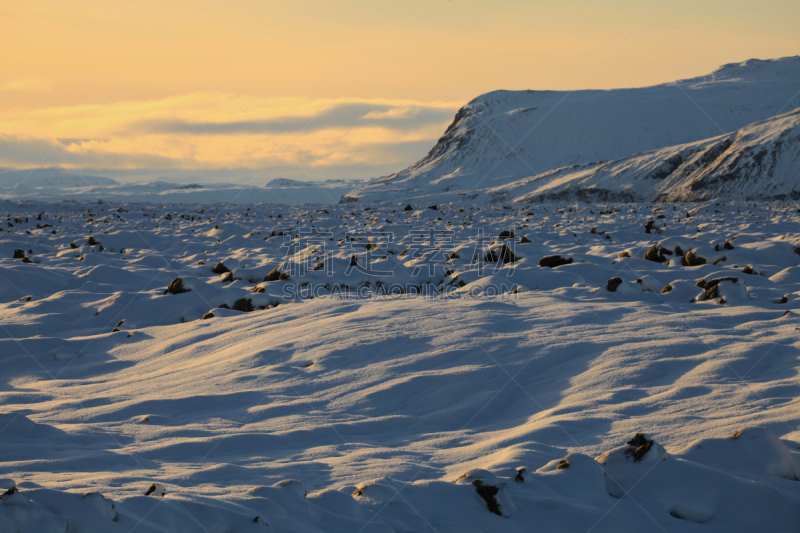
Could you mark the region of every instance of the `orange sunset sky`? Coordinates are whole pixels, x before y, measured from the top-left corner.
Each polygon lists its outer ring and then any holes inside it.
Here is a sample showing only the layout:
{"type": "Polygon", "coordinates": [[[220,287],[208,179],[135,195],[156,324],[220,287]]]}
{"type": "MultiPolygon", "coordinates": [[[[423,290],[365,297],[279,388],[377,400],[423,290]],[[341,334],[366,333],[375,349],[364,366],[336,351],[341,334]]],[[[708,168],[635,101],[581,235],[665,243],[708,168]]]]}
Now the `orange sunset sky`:
{"type": "Polygon", "coordinates": [[[416,161],[432,147],[460,106],[482,93],[498,89],[564,90],[645,86],[705,74],[726,63],[800,54],[800,1],[667,1],[611,0],[565,1],[383,0],[279,1],[245,0],[72,0],[1,2],[0,62],[0,168],[64,167],[122,179],[251,180],[261,183],[280,176],[300,179],[367,178],[388,174],[416,161]]]}

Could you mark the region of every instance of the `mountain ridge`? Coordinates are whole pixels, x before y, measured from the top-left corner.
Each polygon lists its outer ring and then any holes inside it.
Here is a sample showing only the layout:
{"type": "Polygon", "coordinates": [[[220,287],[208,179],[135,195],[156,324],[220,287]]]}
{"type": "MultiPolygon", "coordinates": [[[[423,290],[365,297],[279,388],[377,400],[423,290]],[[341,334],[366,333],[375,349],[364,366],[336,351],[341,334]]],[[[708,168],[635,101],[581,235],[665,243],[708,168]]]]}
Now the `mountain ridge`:
{"type": "Polygon", "coordinates": [[[800,200],[800,182],[797,178],[800,167],[800,107],[769,119],[751,124],[734,132],[705,140],[631,155],[617,160],[565,167],[488,190],[487,194],[494,201],[505,199],[524,203],[549,200],[689,202],[731,198],[735,190],[741,199],[800,200]]]}
{"type": "Polygon", "coordinates": [[[750,124],[771,118],[787,107],[800,88],[800,55],[772,60],[752,60],[724,65],[707,75],[643,88],[575,91],[493,91],[477,97],[461,108],[440,139],[425,157],[402,171],[376,180],[345,195],[341,201],[388,201],[419,196],[450,196],[453,192],[469,198],[475,190],[490,189],[568,166],[615,160],[631,155],[667,147],[706,140],[738,130],[750,124]]]}

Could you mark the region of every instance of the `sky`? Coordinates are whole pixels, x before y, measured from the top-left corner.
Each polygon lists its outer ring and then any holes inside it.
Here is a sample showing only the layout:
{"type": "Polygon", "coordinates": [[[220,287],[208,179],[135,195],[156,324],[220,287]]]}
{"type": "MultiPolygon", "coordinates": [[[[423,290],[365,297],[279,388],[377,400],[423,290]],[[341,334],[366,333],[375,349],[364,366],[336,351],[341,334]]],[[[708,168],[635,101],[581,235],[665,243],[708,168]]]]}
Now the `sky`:
{"type": "Polygon", "coordinates": [[[707,74],[724,64],[754,58],[767,59],[800,54],[800,1],[738,0],[491,0],[59,0],[0,1],[0,169],[56,167],[126,180],[226,181],[259,184],[281,177],[309,180],[371,178],[396,173],[425,155],[445,130],[458,108],[482,93],[498,89],[571,90],[646,86],[707,74]]]}

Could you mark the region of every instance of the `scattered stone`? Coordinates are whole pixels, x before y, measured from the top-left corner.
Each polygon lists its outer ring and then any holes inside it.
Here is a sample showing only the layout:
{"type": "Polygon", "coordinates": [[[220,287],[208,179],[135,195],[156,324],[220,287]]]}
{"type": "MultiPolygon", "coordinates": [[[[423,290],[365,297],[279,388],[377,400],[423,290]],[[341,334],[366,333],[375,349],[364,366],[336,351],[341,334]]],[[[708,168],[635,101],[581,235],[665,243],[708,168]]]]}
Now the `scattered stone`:
{"type": "Polygon", "coordinates": [[[643,433],[637,433],[633,439],[627,441],[627,445],[634,447],[626,451],[626,455],[632,455],[634,459],[634,462],[639,462],[650,449],[654,443],[653,439],[647,440],[643,433]]]}
{"type": "Polygon", "coordinates": [[[664,256],[669,255],[673,255],[673,252],[666,248],[661,247],[657,244],[653,244],[645,253],[643,257],[646,260],[652,261],[660,263],[665,263],[668,259],[664,256]]]}
{"type": "Polygon", "coordinates": [[[499,491],[499,487],[485,484],[481,479],[476,479],[471,482],[476,488],[478,495],[482,497],[488,506],[489,511],[499,516],[502,516],[500,505],[496,498],[496,496],[499,491]]]}
{"type": "Polygon", "coordinates": [[[120,326],[122,326],[124,322],[124,319],[118,322],[118,323],[112,331],[112,333],[121,331],[119,330],[120,326]]]}
{"type": "Polygon", "coordinates": [[[619,253],[619,258],[630,258],[631,256],[630,252],[627,250],[625,250],[619,253]]]}
{"type": "Polygon", "coordinates": [[[557,466],[557,470],[563,470],[569,468],[570,464],[568,460],[566,458],[562,458],[558,463],[557,466]]]}
{"type": "Polygon", "coordinates": [[[409,204],[403,210],[403,212],[406,212],[413,211],[413,207],[409,204]]]}
{"type": "Polygon", "coordinates": [[[683,266],[698,266],[703,265],[707,263],[706,259],[700,256],[697,256],[694,251],[688,251],[683,257],[682,262],[683,266]]]}
{"type": "Polygon", "coordinates": [[[244,312],[251,312],[255,310],[252,303],[252,299],[248,298],[240,298],[234,302],[232,309],[233,310],[244,312]]]}
{"type": "Polygon", "coordinates": [[[20,249],[15,249],[13,253],[13,259],[21,259],[25,257],[26,255],[24,250],[20,249]]]}
{"type": "Polygon", "coordinates": [[[520,244],[532,243],[532,240],[530,239],[526,236],[522,236],[520,239],[520,244]]]}
{"type": "Polygon", "coordinates": [[[225,273],[230,272],[230,269],[226,266],[225,266],[223,262],[219,262],[212,268],[212,272],[216,274],[221,274],[225,273]]]}
{"type": "Polygon", "coordinates": [[[94,237],[90,235],[87,239],[87,244],[91,246],[94,246],[100,244],[94,237]]]}
{"type": "Polygon", "coordinates": [[[157,483],[153,483],[144,494],[146,496],[159,496],[164,497],[166,491],[163,486],[157,483]]]}
{"type": "Polygon", "coordinates": [[[485,257],[485,261],[489,263],[499,263],[503,265],[515,262],[517,258],[511,249],[504,244],[496,249],[488,252],[485,257]]]}
{"type": "Polygon", "coordinates": [[[734,277],[726,276],[728,277],[716,278],[711,280],[704,283],[702,287],[705,291],[706,295],[706,299],[712,300],[719,297],[719,284],[724,281],[729,281],[733,283],[738,283],[738,277],[734,277]]]}
{"type": "Polygon", "coordinates": [[[282,273],[279,271],[279,267],[276,267],[265,276],[264,281],[267,282],[282,280],[289,280],[289,275],[287,271],[282,273]]]}
{"type": "Polygon", "coordinates": [[[622,284],[622,279],[619,277],[615,277],[608,280],[607,279],[607,284],[605,288],[608,291],[612,292],[616,292],[617,288],[622,284]]]}
{"type": "Polygon", "coordinates": [[[215,317],[216,316],[212,313],[214,312],[207,312],[202,316],[202,320],[207,320],[215,317]]]}
{"type": "Polygon", "coordinates": [[[671,284],[667,284],[661,291],[660,294],[666,294],[672,291],[673,290],[673,286],[671,284]]]}
{"type": "Polygon", "coordinates": [[[172,281],[164,292],[164,294],[178,294],[182,293],[189,292],[191,289],[184,286],[182,277],[177,277],[172,281]]]}
{"type": "Polygon", "coordinates": [[[559,255],[553,255],[551,256],[546,256],[540,259],[538,263],[540,267],[555,268],[559,266],[565,265],[573,263],[573,259],[570,257],[565,258],[559,255]]]}

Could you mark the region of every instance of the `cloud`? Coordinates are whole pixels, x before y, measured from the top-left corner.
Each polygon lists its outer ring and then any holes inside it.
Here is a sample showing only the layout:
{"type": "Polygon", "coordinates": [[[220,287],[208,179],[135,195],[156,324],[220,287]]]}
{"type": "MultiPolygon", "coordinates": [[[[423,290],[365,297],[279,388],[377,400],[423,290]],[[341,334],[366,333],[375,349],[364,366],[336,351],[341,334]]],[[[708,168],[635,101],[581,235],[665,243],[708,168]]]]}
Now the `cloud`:
{"type": "Polygon", "coordinates": [[[0,166],[28,168],[40,165],[73,165],[85,168],[132,170],[174,169],[195,170],[234,168],[300,170],[317,178],[342,177],[344,172],[362,177],[378,168],[384,174],[398,171],[415,162],[433,146],[455,114],[458,104],[450,102],[428,102],[376,99],[342,99],[332,103],[326,99],[237,97],[235,103],[224,95],[209,93],[191,93],[156,100],[109,102],[99,106],[68,106],[21,110],[25,121],[0,108],[0,122],[8,126],[0,137],[0,166]],[[32,130],[44,135],[46,142],[35,137],[32,130]]]}
{"type": "Polygon", "coordinates": [[[112,167],[123,168],[174,168],[190,162],[185,160],[179,160],[146,153],[116,153],[112,151],[106,151],[90,149],[72,152],[56,143],[49,144],[40,139],[19,138],[15,136],[0,135],[0,165],[12,168],[30,168],[39,166],[46,167],[66,167],[77,166],[87,168],[112,167]]]}
{"type": "Polygon", "coordinates": [[[142,132],[153,133],[185,133],[199,135],[253,134],[311,131],[339,128],[368,127],[381,127],[406,130],[418,128],[431,124],[441,124],[453,118],[453,110],[434,107],[412,106],[397,107],[385,104],[359,103],[351,102],[332,106],[313,116],[301,115],[290,115],[277,117],[265,120],[251,119],[223,122],[193,122],[186,120],[147,120],[136,123],[132,126],[142,132]]]}

